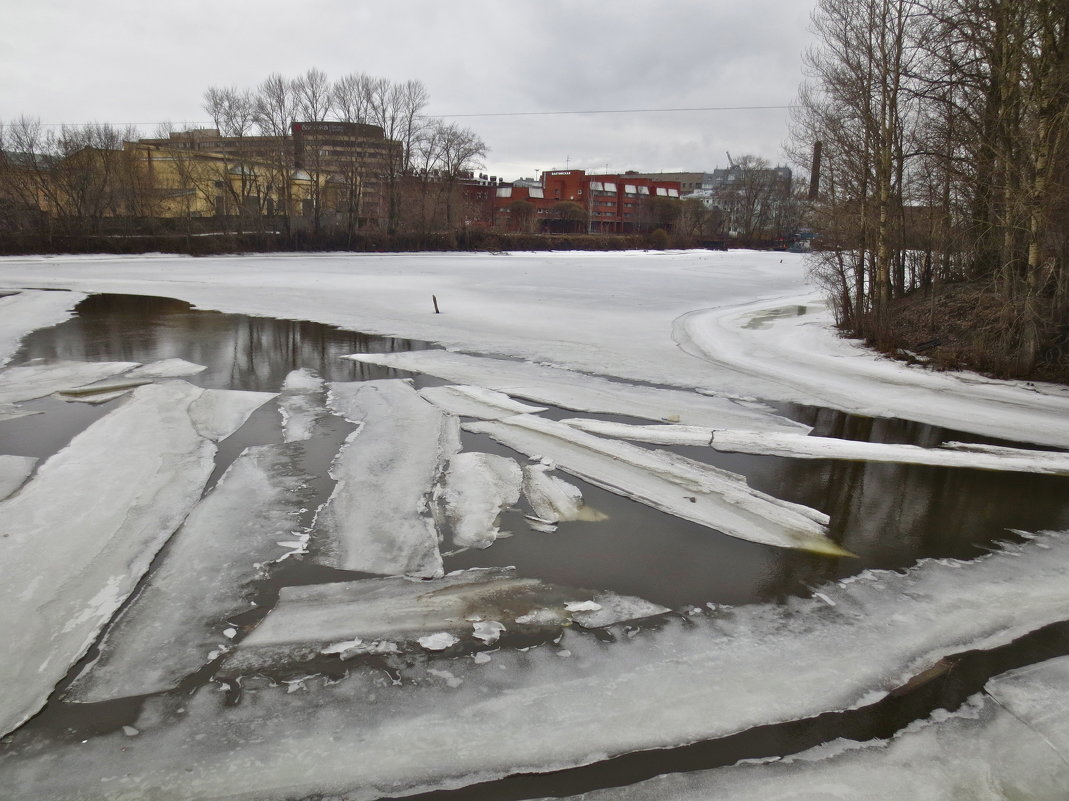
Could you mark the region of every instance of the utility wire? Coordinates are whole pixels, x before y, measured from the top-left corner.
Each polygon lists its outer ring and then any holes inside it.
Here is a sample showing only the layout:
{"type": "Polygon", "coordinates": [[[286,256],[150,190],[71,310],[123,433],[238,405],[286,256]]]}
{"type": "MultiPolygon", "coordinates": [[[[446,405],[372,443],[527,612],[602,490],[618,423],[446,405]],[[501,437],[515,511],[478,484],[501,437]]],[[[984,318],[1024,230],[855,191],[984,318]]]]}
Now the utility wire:
{"type": "MultiPolygon", "coordinates": [[[[792,105],[751,105],[747,106],[722,106],[663,108],[613,109],[564,110],[548,111],[493,112],[422,115],[431,118],[473,118],[539,116],[664,113],[763,110],[785,110],[796,107],[792,105]]],[[[156,121],[154,122],[130,122],[108,123],[114,126],[145,126],[166,124],[181,125],[210,125],[212,121],[156,121]]],[[[38,123],[43,127],[79,126],[88,123],[57,122],[55,123],[38,123]]],[[[12,127],[18,123],[0,123],[0,127],[12,127]]]]}

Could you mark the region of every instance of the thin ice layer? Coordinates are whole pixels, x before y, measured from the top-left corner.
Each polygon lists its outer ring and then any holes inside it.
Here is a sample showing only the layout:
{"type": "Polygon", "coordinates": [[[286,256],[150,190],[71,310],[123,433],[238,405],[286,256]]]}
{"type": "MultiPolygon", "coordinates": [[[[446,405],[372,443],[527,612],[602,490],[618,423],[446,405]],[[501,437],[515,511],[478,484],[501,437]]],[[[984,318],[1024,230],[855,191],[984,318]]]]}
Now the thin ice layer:
{"type": "Polygon", "coordinates": [[[0,500],[4,500],[20,488],[31,474],[37,462],[37,458],[8,455],[0,455],[0,500]]]}
{"type": "Polygon", "coordinates": [[[531,406],[514,400],[504,393],[480,387],[464,385],[448,385],[444,386],[426,387],[419,390],[421,396],[448,412],[456,415],[494,420],[514,415],[527,413],[532,414],[545,411],[546,407],[531,406]]]}
{"type": "Polygon", "coordinates": [[[438,495],[451,526],[453,545],[459,548],[487,548],[501,535],[498,525],[500,513],[518,502],[523,480],[522,470],[515,460],[497,455],[481,453],[459,453],[452,458],[438,495]]]}
{"type": "Polygon", "coordinates": [[[712,440],[715,429],[703,426],[666,424],[650,425],[633,425],[593,419],[571,418],[559,421],[576,429],[601,436],[644,442],[654,444],[692,446],[709,446],[712,440]]]}
{"type": "Polygon", "coordinates": [[[1069,617],[1069,533],[1041,535],[1032,542],[968,562],[927,561],[907,573],[875,572],[819,589],[822,598],[720,610],[607,643],[566,635],[567,660],[551,645],[522,653],[500,649],[486,665],[453,658],[447,668],[462,682],[453,687],[414,665],[395,677],[373,667],[354,667],[343,681],[309,680],[303,694],[245,683],[241,704],[231,708],[215,688],[205,688],[192,697],[148,703],[134,739],[118,733],[81,742],[14,742],[0,756],[0,766],[11,801],[46,798],[52,801],[84,800],[87,786],[109,799],[165,799],[226,798],[271,801],[331,793],[357,801],[456,787],[523,772],[543,772],[586,764],[631,751],[679,746],[766,725],[872,703],[949,654],[1006,644],[1028,632],[1069,617]]]}
{"type": "Polygon", "coordinates": [[[201,432],[208,429],[218,436],[228,435],[258,406],[272,396],[261,393],[213,393],[179,381],[138,388],[128,401],[73,438],[69,445],[42,465],[33,479],[0,507],[0,638],[18,659],[0,660],[0,731],[10,731],[39,709],[58,680],[86,650],[147,569],[153,557],[197,501],[214,466],[215,443],[201,432]],[[244,416],[234,413],[243,404],[244,416]]]}
{"type": "Polygon", "coordinates": [[[115,377],[139,366],[138,362],[83,362],[64,360],[45,363],[36,362],[0,370],[0,405],[40,398],[58,392],[115,377]]]}
{"type": "Polygon", "coordinates": [[[997,676],[986,684],[983,695],[974,696],[952,714],[939,709],[929,718],[908,727],[890,739],[861,743],[841,739],[781,760],[738,765],[714,770],[669,774],[626,787],[617,787],[570,797],[564,801],[705,801],[714,797],[718,801],[810,801],[817,798],[829,801],[851,801],[862,798],[874,801],[965,799],[972,801],[1004,801],[1014,799],[1061,801],[1069,782],[1069,697],[1069,658],[1059,658],[997,676]]]}
{"type": "Polygon", "coordinates": [[[826,516],[812,509],[782,501],[748,488],[743,477],[661,451],[650,451],[626,443],[600,438],[559,423],[527,415],[496,422],[471,423],[465,426],[466,430],[487,434],[507,446],[533,457],[549,458],[563,470],[612,492],[633,498],[663,511],[742,539],[782,547],[799,548],[829,555],[848,555],[845,551],[825,536],[826,516]]]}
{"type": "Polygon", "coordinates": [[[226,641],[227,617],[251,608],[245,596],[250,581],[257,577],[259,565],[277,558],[288,550],[278,542],[290,539],[301,512],[312,499],[306,483],[311,480],[294,468],[295,447],[271,445],[247,449],[233,462],[212,492],[199,503],[170,542],[166,554],[144,588],[107,631],[100,645],[100,656],[74,683],[67,695],[76,701],[91,702],[168,690],[207,661],[209,653],[226,641]]]}
{"type": "Polygon", "coordinates": [[[459,449],[459,421],[420,398],[408,382],[399,380],[374,381],[330,384],[330,405],[337,413],[362,426],[348,438],[330,472],[338,484],[318,516],[313,534],[323,551],[323,561],[335,567],[387,575],[441,576],[443,572],[437,532],[428,507],[428,497],[445,464],[459,449]]]}
{"type": "Polygon", "coordinates": [[[146,378],[154,379],[184,377],[196,375],[207,369],[204,365],[196,364],[180,358],[169,358],[143,365],[130,371],[126,377],[135,379],[146,378]]]}
{"type": "Polygon", "coordinates": [[[302,368],[290,372],[285,378],[278,401],[283,420],[285,442],[303,441],[311,438],[316,424],[327,413],[326,404],[326,388],[323,379],[306,369],[302,368]]]}
{"type": "Polygon", "coordinates": [[[554,585],[535,579],[518,577],[514,568],[479,568],[451,573],[440,579],[426,580],[394,577],[282,588],[278,604],[255,630],[246,637],[224,661],[223,670],[228,673],[246,673],[290,662],[302,654],[346,651],[368,640],[401,643],[410,650],[420,637],[440,633],[462,638],[470,645],[473,639],[484,641],[487,629],[531,634],[576,623],[586,628],[597,628],[669,611],[664,607],[634,597],[554,585]],[[338,644],[354,644],[339,649],[338,644]]]}
{"type": "Polygon", "coordinates": [[[59,323],[71,317],[73,308],[87,297],[84,293],[31,290],[23,290],[13,294],[0,297],[0,366],[7,363],[16,350],[21,339],[27,334],[34,330],[59,323]]]}
{"type": "Polygon", "coordinates": [[[681,390],[657,388],[615,381],[558,368],[523,362],[472,356],[441,350],[425,350],[383,354],[353,354],[346,357],[357,361],[432,375],[454,382],[476,385],[515,396],[572,410],[626,415],[654,420],[667,420],[705,426],[754,430],[805,431],[807,427],[766,410],[736,403],[728,399],[707,396],[681,390]]]}

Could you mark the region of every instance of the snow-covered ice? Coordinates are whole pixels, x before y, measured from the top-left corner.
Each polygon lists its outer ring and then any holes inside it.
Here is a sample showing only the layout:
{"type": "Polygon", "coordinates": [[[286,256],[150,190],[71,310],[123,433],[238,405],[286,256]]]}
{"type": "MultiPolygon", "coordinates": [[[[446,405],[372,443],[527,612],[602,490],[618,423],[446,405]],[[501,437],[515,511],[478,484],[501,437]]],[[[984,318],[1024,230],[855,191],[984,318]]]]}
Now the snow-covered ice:
{"type": "Polygon", "coordinates": [[[713,429],[699,426],[667,425],[643,426],[577,418],[560,421],[577,429],[598,435],[654,444],[708,446],[720,451],[812,459],[836,459],[919,464],[937,466],[1064,475],[1069,474],[1069,453],[952,442],[944,443],[935,449],[895,443],[879,443],[814,436],[794,433],[713,429]]]}
{"type": "Polygon", "coordinates": [[[138,362],[81,362],[60,360],[46,363],[33,363],[0,369],[0,404],[8,404],[40,398],[65,390],[75,388],[115,377],[139,366],[138,362]]]}
{"type": "Polygon", "coordinates": [[[1069,658],[1061,657],[997,676],[987,682],[983,694],[972,697],[953,714],[938,709],[931,717],[908,727],[890,739],[864,742],[838,740],[781,760],[756,762],[712,770],[665,775],[635,784],[568,797],[565,801],[705,801],[714,797],[718,801],[853,801],[860,798],[875,801],[966,799],[973,801],[1006,801],[1010,799],[1061,801],[1069,784],[1069,696],[1069,658]]]}
{"type": "Polygon", "coordinates": [[[446,386],[427,387],[419,390],[420,395],[444,410],[456,415],[474,417],[482,419],[497,419],[518,414],[543,412],[547,407],[537,407],[515,401],[506,394],[481,387],[465,385],[448,385],[446,386]]]}
{"type": "Polygon", "coordinates": [[[488,664],[453,658],[447,669],[463,682],[456,689],[420,679],[422,669],[414,665],[397,680],[374,667],[356,668],[343,681],[307,680],[308,692],[290,696],[285,689],[245,685],[241,703],[229,708],[221,694],[205,687],[190,699],[159,699],[163,710],[179,702],[184,712],[167,714],[151,702],[135,725],[142,733],[134,742],[113,734],[82,743],[14,744],[0,758],[11,801],[46,797],[53,801],[84,798],[85,788],[106,786],[105,797],[179,799],[229,797],[262,801],[331,793],[356,801],[464,785],[473,775],[483,781],[513,773],[562,769],[636,750],[669,747],[723,736],[754,727],[872,703],[949,654],[1001,645],[1069,614],[1069,534],[1045,534],[1028,543],[968,562],[928,561],[906,573],[876,572],[820,589],[837,603],[832,607],[817,599],[729,608],[606,643],[569,635],[560,644],[572,657],[562,660],[552,647],[498,651],[488,664]],[[125,746],[121,776],[115,770],[117,742],[125,746]],[[316,760],[291,758],[312,752],[316,760]]]}
{"type": "Polygon", "coordinates": [[[348,438],[330,472],[338,482],[330,498],[318,515],[313,535],[324,561],[339,568],[388,575],[439,576],[443,573],[438,534],[429,509],[428,496],[448,461],[459,449],[459,421],[421,398],[407,381],[398,380],[330,384],[330,405],[338,414],[361,426],[348,438]]]}
{"type": "Polygon", "coordinates": [[[442,487],[437,494],[451,525],[453,545],[459,548],[487,548],[501,535],[498,525],[500,513],[518,502],[524,475],[514,459],[486,453],[461,453],[451,457],[442,487]]]}
{"type": "Polygon", "coordinates": [[[8,455],[0,455],[0,500],[4,500],[20,488],[31,474],[37,462],[37,458],[8,455]]]}
{"type": "Polygon", "coordinates": [[[741,476],[662,451],[651,451],[619,441],[600,438],[559,423],[528,415],[521,415],[500,421],[465,424],[465,430],[487,434],[507,446],[533,457],[548,457],[563,470],[610,491],[641,501],[655,508],[742,539],[780,547],[798,548],[834,556],[850,555],[826,536],[827,517],[820,512],[774,498],[749,488],[741,476]]]}
{"type": "Polygon", "coordinates": [[[32,290],[22,290],[13,294],[0,296],[0,366],[6,364],[15,353],[22,338],[27,334],[37,329],[60,323],[71,316],[73,308],[86,297],[85,293],[32,290]]]}
{"type": "Polygon", "coordinates": [[[353,354],[347,357],[356,361],[436,376],[450,381],[479,386],[509,395],[572,410],[626,415],[654,420],[669,420],[698,425],[758,430],[805,431],[806,427],[774,413],[770,408],[760,409],[754,404],[741,404],[729,399],[670,389],[613,381],[594,375],[586,375],[558,367],[516,361],[466,355],[442,350],[425,350],[399,353],[353,354]]]}
{"type": "Polygon", "coordinates": [[[214,464],[215,442],[237,429],[253,410],[272,397],[264,393],[207,391],[180,381],[138,388],[128,401],[76,436],[67,447],[45,462],[32,480],[0,507],[0,637],[19,658],[0,661],[0,731],[10,731],[39,709],[55,684],[87,649],[148,568],[153,557],[197,501],[214,464]]]}
{"type": "Polygon", "coordinates": [[[214,489],[195,507],[169,544],[164,558],[140,593],[108,628],[100,645],[100,656],[79,676],[67,694],[77,701],[89,702],[162,691],[174,687],[180,679],[202,666],[223,637],[232,638],[237,632],[225,624],[228,616],[249,610],[248,583],[258,576],[258,565],[278,558],[284,551],[277,543],[291,535],[300,512],[311,500],[306,486],[309,478],[295,469],[293,446],[259,446],[247,450],[233,462],[214,489]]]}

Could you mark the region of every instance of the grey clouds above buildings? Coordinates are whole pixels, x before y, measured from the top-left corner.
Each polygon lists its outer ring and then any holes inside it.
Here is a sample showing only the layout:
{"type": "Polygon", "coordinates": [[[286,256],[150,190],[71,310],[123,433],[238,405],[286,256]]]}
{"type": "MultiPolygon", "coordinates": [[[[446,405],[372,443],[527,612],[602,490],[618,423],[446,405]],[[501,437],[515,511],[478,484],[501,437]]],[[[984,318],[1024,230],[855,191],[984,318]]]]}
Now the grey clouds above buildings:
{"type": "MultiPolygon", "coordinates": [[[[204,122],[201,95],[211,85],[252,88],[273,71],[292,76],[317,66],[333,79],[355,71],[397,80],[420,79],[429,88],[431,115],[788,105],[802,80],[801,56],[809,41],[808,22],[813,0],[697,0],[589,2],[585,0],[399,0],[373,3],[356,0],[311,0],[304,2],[225,0],[148,5],[112,0],[88,3],[75,0],[0,0],[5,23],[0,34],[0,122],[25,114],[47,123],[84,122],[139,123],[147,136],[157,122],[204,122]]],[[[708,170],[726,164],[725,151],[782,161],[788,114],[783,107],[753,110],[532,116],[458,116],[451,119],[475,130],[489,144],[487,171],[511,179],[567,165],[592,171],[708,170]]]]}

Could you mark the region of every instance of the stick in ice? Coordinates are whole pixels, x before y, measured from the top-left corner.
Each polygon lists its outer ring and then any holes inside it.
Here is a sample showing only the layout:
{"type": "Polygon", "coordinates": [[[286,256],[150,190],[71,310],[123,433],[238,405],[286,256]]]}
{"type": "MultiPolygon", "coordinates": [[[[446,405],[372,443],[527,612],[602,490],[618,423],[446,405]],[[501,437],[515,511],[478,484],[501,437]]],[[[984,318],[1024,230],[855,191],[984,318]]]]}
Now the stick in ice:
{"type": "Polygon", "coordinates": [[[400,379],[330,384],[330,405],[338,414],[361,426],[348,438],[330,471],[338,483],[318,516],[312,535],[324,552],[321,560],[335,567],[385,575],[441,576],[443,572],[437,531],[428,506],[428,496],[449,458],[459,450],[459,420],[422,399],[409,383],[400,379]]]}
{"type": "Polygon", "coordinates": [[[551,459],[560,469],[603,488],[737,538],[775,546],[801,549],[832,556],[851,555],[826,536],[827,516],[815,510],[768,496],[749,488],[741,476],[662,451],[650,451],[625,443],[596,437],[563,424],[528,415],[521,415],[496,422],[481,422],[464,425],[466,430],[486,434],[503,444],[529,456],[551,459]]]}
{"type": "Polygon", "coordinates": [[[41,708],[55,684],[89,647],[144,574],[156,554],[197,501],[214,466],[215,443],[238,429],[255,409],[274,396],[263,393],[205,390],[180,381],[138,388],[127,402],[92,425],[43,465],[32,480],[0,507],[0,639],[19,659],[0,659],[0,731],[9,732],[41,708]]]}

